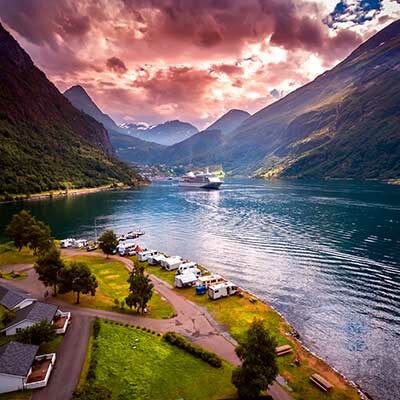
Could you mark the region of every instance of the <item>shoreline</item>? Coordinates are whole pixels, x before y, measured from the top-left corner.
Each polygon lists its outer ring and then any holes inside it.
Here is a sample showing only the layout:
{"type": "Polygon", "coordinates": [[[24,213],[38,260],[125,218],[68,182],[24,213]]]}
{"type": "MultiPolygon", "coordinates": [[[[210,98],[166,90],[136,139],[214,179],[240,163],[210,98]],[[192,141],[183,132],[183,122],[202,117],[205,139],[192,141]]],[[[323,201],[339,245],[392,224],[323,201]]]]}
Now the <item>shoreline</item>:
{"type": "Polygon", "coordinates": [[[11,199],[8,200],[4,199],[0,199],[0,204],[30,201],[37,201],[51,199],[56,199],[66,197],[70,197],[94,193],[110,191],[114,191],[127,190],[131,188],[131,187],[127,185],[115,186],[115,184],[109,184],[96,187],[86,188],[81,188],[60,190],[44,192],[32,194],[31,195],[25,194],[16,195],[11,199]]]}
{"type": "MultiPolygon", "coordinates": [[[[335,374],[336,374],[338,378],[357,392],[361,400],[374,400],[374,398],[364,392],[360,385],[346,376],[346,375],[321,356],[308,347],[301,338],[302,336],[298,338],[290,334],[285,334],[285,336],[299,345],[301,349],[318,362],[323,364],[335,374]]],[[[289,327],[291,331],[297,331],[284,315],[273,306],[253,293],[249,290],[240,286],[239,287],[241,292],[250,297],[255,299],[261,303],[267,308],[279,316],[285,324],[289,327]]],[[[198,264],[202,270],[211,274],[215,273],[222,276],[225,279],[223,275],[207,268],[203,265],[198,264]]],[[[217,324],[221,323],[216,316],[215,316],[205,307],[206,312],[210,314],[217,324]]],[[[171,286],[168,282],[157,276],[156,277],[160,279],[173,290],[177,289],[173,286],[171,286]]],[[[146,262],[143,262],[148,266],[147,270],[150,274],[153,267],[146,262]]],[[[231,334],[228,327],[225,332],[235,341],[237,340],[231,336],[231,334]]],[[[168,253],[160,252],[164,254],[168,256],[168,253]]],[[[181,295],[186,298],[185,294],[181,295]]],[[[139,262],[135,256],[135,260],[139,262]]],[[[159,268],[159,265],[154,266],[159,268]]],[[[176,292],[179,294],[179,290],[176,292]]],[[[192,301],[189,298],[188,301],[192,301]]]]}

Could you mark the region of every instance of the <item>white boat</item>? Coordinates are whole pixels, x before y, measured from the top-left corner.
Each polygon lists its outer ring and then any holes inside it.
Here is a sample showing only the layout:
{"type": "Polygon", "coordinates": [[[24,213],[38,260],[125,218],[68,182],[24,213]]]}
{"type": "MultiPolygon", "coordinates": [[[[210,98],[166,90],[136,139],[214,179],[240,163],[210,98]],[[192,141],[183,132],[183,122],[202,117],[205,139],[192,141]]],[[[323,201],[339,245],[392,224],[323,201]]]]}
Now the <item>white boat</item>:
{"type": "Polygon", "coordinates": [[[196,173],[190,172],[182,177],[179,182],[179,186],[184,187],[190,188],[211,189],[219,189],[223,182],[219,177],[211,173],[205,172],[207,173],[196,173]]]}

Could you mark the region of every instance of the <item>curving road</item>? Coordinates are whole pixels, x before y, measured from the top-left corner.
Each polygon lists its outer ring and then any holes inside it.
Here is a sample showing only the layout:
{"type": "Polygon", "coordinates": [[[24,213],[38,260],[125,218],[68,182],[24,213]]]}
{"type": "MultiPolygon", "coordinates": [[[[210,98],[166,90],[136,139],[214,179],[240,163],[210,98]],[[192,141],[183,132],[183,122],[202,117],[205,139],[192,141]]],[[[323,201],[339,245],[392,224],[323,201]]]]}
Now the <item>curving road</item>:
{"type": "MultiPolygon", "coordinates": [[[[143,326],[160,332],[173,331],[181,334],[200,346],[214,352],[234,365],[239,365],[240,362],[235,352],[235,341],[230,336],[211,316],[205,309],[189,301],[172,290],[168,284],[150,274],[155,290],[167,300],[176,310],[176,316],[167,320],[158,320],[145,317],[122,314],[101,310],[84,308],[72,305],[55,298],[44,300],[43,295],[46,289],[38,279],[32,266],[24,265],[24,270],[28,275],[25,280],[11,282],[2,280],[2,284],[10,285],[29,292],[37,298],[46,301],[59,305],[62,311],[72,311],[72,322],[57,352],[57,361],[49,383],[47,387],[34,393],[33,400],[70,400],[72,393],[78,382],[87,348],[91,320],[96,317],[108,319],[127,324],[143,326]]],[[[275,400],[292,400],[292,398],[276,381],[270,388],[269,393],[275,400]]],[[[132,270],[133,264],[131,260],[116,256],[109,256],[124,263],[128,270],[132,270]]],[[[70,256],[78,256],[83,254],[78,250],[63,250],[64,254],[70,256]]],[[[98,253],[87,253],[88,256],[102,256],[98,253]]]]}

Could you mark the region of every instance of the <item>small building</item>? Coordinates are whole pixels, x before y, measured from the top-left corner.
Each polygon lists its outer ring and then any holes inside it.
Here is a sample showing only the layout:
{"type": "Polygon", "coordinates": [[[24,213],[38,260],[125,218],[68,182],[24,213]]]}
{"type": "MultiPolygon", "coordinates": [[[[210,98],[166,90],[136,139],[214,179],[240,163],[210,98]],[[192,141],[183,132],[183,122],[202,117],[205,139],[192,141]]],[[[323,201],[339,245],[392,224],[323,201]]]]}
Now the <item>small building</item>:
{"type": "Polygon", "coordinates": [[[43,321],[47,321],[55,325],[57,334],[61,334],[65,333],[69,323],[71,315],[69,312],[62,312],[56,305],[37,301],[36,301],[28,306],[17,310],[15,314],[15,318],[5,326],[6,327],[2,330],[7,336],[14,335],[19,331],[43,321]]]}
{"type": "Polygon", "coordinates": [[[37,356],[39,346],[14,342],[10,342],[0,347],[0,393],[6,393],[24,389],[34,389],[46,386],[55,363],[56,355],[55,353],[46,354],[37,356]]]}
{"type": "Polygon", "coordinates": [[[208,287],[208,294],[209,298],[213,300],[217,300],[217,299],[230,296],[238,292],[238,287],[231,282],[222,282],[224,283],[219,283],[208,287]]]}
{"type": "Polygon", "coordinates": [[[0,304],[8,309],[12,310],[16,310],[21,309],[32,304],[32,303],[36,301],[32,296],[27,293],[21,292],[13,289],[9,289],[7,286],[0,285],[0,304]]]}
{"type": "Polygon", "coordinates": [[[180,274],[175,276],[175,286],[178,288],[193,286],[195,285],[197,281],[197,277],[194,273],[186,271],[184,272],[186,273],[180,274]]]}

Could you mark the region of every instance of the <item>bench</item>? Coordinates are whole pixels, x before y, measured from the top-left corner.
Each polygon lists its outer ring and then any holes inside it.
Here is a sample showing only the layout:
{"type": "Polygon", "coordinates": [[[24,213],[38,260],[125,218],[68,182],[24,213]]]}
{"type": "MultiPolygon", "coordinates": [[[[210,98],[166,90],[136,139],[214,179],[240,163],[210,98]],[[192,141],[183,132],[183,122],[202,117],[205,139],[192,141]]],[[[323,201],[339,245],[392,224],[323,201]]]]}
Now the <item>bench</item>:
{"type": "Polygon", "coordinates": [[[288,353],[292,352],[292,347],[289,345],[284,345],[276,347],[275,352],[277,356],[281,356],[288,353]]]}
{"type": "Polygon", "coordinates": [[[333,388],[333,385],[324,378],[318,374],[314,373],[310,378],[311,381],[315,384],[321,389],[326,392],[327,392],[333,388]]]}

